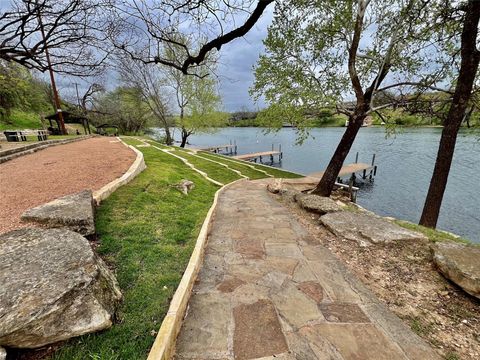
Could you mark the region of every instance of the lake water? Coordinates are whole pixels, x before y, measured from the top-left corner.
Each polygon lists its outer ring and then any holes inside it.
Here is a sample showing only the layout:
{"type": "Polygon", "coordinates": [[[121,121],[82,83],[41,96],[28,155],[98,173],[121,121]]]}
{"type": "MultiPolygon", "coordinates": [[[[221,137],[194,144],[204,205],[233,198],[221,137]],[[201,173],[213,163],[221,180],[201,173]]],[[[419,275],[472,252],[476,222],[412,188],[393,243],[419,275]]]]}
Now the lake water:
{"type": "MultiPolygon", "coordinates": [[[[426,128],[404,129],[393,137],[386,138],[384,128],[362,128],[345,163],[355,162],[356,153],[359,152],[359,162],[371,163],[372,154],[376,154],[377,175],[373,183],[366,182],[360,185],[357,202],[362,206],[384,216],[389,216],[417,223],[420,217],[436,157],[441,128],[426,128]]],[[[279,167],[303,174],[307,174],[325,169],[345,129],[341,128],[316,128],[311,131],[311,137],[301,145],[295,145],[296,135],[294,129],[285,128],[276,133],[265,134],[261,128],[225,128],[216,133],[210,134],[192,135],[189,141],[192,146],[206,146],[227,144],[231,141],[236,141],[238,148],[238,154],[271,150],[271,146],[281,144],[283,152],[283,160],[279,167]]],[[[480,243],[480,133],[463,131],[459,137],[437,228],[452,232],[476,242],[480,243]]]]}

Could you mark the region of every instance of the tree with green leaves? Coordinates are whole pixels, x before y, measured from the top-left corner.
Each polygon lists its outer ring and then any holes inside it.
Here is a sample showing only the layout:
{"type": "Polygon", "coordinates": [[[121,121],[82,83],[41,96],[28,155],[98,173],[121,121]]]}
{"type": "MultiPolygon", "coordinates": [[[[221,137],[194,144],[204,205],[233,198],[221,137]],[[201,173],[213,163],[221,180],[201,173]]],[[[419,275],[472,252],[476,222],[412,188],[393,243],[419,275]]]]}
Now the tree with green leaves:
{"type": "Polygon", "coordinates": [[[176,69],[172,68],[168,71],[170,83],[174,91],[177,103],[180,113],[174,124],[181,129],[181,147],[185,147],[189,136],[195,133],[205,132],[209,132],[225,124],[227,120],[227,115],[220,111],[221,103],[221,98],[218,93],[217,88],[217,82],[215,78],[208,76],[206,71],[195,75],[185,75],[176,69]]]}
{"type": "Polygon", "coordinates": [[[30,71],[24,67],[14,62],[7,62],[0,59],[0,119],[4,122],[9,123],[12,110],[16,109],[40,113],[44,113],[49,111],[51,107],[48,95],[46,91],[48,84],[44,81],[32,75],[30,71]]]}
{"type": "Polygon", "coordinates": [[[136,87],[118,87],[113,91],[103,94],[96,100],[95,109],[99,115],[96,119],[96,124],[99,125],[106,123],[117,126],[122,134],[130,133],[136,133],[145,129],[151,116],[151,112],[148,105],[145,100],[141,89],[136,87]]]}
{"type": "Polygon", "coordinates": [[[138,89],[143,98],[143,100],[149,109],[152,115],[151,117],[154,121],[152,125],[159,126],[164,130],[166,142],[169,145],[173,144],[174,139],[171,133],[171,128],[173,124],[171,120],[171,112],[170,95],[168,88],[167,80],[161,70],[160,66],[153,64],[145,64],[141,62],[135,61],[129,58],[122,56],[117,61],[117,68],[120,74],[121,80],[123,84],[129,87],[138,89]]]}
{"type": "Polygon", "coordinates": [[[301,140],[307,133],[305,114],[311,108],[332,108],[348,117],[348,125],[314,193],[324,196],[330,196],[339,172],[366,117],[390,106],[389,102],[376,105],[375,98],[383,92],[401,88],[436,89],[439,83],[449,77],[448,57],[444,49],[449,47],[451,39],[443,34],[451,31],[432,15],[442,11],[445,5],[444,1],[399,0],[394,2],[387,0],[347,0],[341,1],[327,0],[288,0],[277,3],[272,24],[265,42],[266,54],[261,56],[255,70],[255,82],[251,92],[257,98],[263,95],[270,106],[259,114],[259,119],[278,128],[286,120],[297,127],[301,140]]]}

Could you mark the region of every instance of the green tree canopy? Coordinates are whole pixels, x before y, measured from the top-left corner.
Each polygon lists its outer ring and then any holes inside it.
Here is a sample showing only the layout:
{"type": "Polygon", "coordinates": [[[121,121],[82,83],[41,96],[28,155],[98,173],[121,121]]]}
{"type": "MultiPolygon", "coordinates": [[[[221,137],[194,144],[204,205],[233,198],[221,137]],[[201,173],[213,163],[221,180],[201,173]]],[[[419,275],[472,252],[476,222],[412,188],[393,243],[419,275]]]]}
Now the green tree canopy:
{"type": "Polygon", "coordinates": [[[121,133],[135,133],[144,129],[147,125],[148,121],[151,117],[151,111],[143,96],[141,89],[134,87],[117,87],[114,91],[103,94],[97,101],[96,108],[102,115],[95,120],[96,125],[100,125],[100,123],[107,123],[113,125],[117,125],[121,133]]]}
{"type": "Polygon", "coordinates": [[[454,32],[453,25],[442,25],[442,19],[438,15],[445,5],[443,1],[429,1],[428,7],[424,1],[404,0],[395,1],[385,0],[346,0],[342,1],[326,0],[287,0],[276,4],[273,22],[268,31],[268,35],[265,41],[266,53],[261,56],[255,68],[255,81],[250,93],[257,99],[262,95],[270,106],[259,115],[263,123],[277,128],[287,120],[300,129],[299,136],[305,136],[306,132],[302,131],[306,123],[304,114],[313,108],[327,107],[350,116],[353,109],[348,107],[348,102],[358,97],[359,90],[366,93],[370,88],[372,95],[367,99],[368,113],[378,111],[387,104],[375,105],[375,97],[381,97],[382,92],[408,88],[429,89],[448,83],[451,76],[451,52],[454,48],[454,42],[445,35],[454,32]],[[362,15],[362,22],[358,23],[358,17],[362,15]],[[280,115],[287,117],[278,119],[280,115]]]}

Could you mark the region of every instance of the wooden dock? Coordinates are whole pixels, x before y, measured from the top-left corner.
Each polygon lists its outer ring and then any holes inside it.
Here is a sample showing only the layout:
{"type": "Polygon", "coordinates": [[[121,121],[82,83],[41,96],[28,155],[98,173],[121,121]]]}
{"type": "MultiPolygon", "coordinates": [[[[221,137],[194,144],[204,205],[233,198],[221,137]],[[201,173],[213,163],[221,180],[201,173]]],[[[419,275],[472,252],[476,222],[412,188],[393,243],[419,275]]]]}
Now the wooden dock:
{"type": "MultiPolygon", "coordinates": [[[[337,178],[337,183],[342,183],[342,177],[349,177],[350,186],[353,186],[354,183],[359,174],[363,180],[370,179],[368,180],[372,181],[376,175],[377,169],[377,165],[375,165],[375,153],[372,158],[371,164],[361,163],[358,162],[359,153],[357,151],[356,156],[355,163],[349,164],[342,166],[337,178]]],[[[319,179],[323,178],[324,171],[316,172],[308,175],[308,177],[319,179]]]]}
{"type": "Polygon", "coordinates": [[[199,150],[217,153],[224,153],[232,155],[237,153],[237,146],[235,141],[233,144],[219,145],[202,148],[199,150]]]}
{"type": "MultiPolygon", "coordinates": [[[[338,177],[343,177],[347,176],[351,177],[354,173],[355,174],[361,173],[362,179],[366,179],[368,172],[369,176],[371,171],[373,176],[376,174],[376,165],[371,165],[363,163],[354,163],[352,164],[348,164],[343,166],[339,172],[338,177]]],[[[321,171],[317,172],[307,175],[310,177],[321,179],[325,171],[321,171]]]]}
{"type": "Polygon", "coordinates": [[[275,162],[275,157],[277,157],[279,163],[281,161],[283,157],[283,153],[281,149],[281,145],[278,146],[278,150],[275,150],[273,143],[272,146],[272,150],[270,151],[259,152],[246,154],[235,156],[233,158],[240,160],[258,162],[263,163],[264,159],[269,159],[272,164],[275,162]]]}
{"type": "Polygon", "coordinates": [[[278,151],[264,151],[266,152],[261,152],[246,154],[242,155],[234,156],[235,159],[250,161],[255,160],[253,159],[259,158],[261,161],[263,157],[269,157],[278,156],[282,153],[278,151]]]}

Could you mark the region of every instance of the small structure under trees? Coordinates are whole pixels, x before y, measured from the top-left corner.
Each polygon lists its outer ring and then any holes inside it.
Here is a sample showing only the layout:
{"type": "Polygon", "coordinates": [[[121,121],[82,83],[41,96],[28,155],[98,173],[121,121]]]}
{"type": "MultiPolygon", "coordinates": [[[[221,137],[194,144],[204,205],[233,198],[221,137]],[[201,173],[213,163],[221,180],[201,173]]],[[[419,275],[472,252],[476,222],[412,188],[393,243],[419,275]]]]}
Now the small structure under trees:
{"type": "MultiPolygon", "coordinates": [[[[84,130],[84,134],[91,134],[90,123],[88,117],[81,115],[75,113],[70,111],[63,111],[62,113],[64,121],[67,123],[77,123],[82,125],[84,130]]],[[[44,118],[49,121],[49,125],[48,130],[54,135],[58,135],[62,134],[61,126],[59,118],[57,113],[49,115],[44,118]],[[53,122],[55,122],[55,127],[53,122]]]]}

